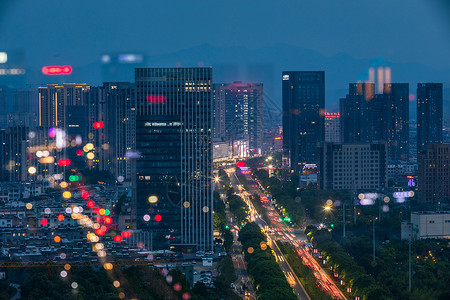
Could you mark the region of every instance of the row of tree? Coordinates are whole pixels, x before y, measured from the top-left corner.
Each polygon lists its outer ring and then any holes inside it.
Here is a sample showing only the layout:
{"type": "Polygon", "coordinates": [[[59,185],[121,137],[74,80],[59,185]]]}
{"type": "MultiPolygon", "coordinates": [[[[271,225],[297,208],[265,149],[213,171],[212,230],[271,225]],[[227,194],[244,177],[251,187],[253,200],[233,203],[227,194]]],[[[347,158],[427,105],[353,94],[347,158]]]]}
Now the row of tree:
{"type": "Polygon", "coordinates": [[[385,287],[379,286],[371,275],[367,274],[366,270],[357,263],[355,261],[343,248],[343,247],[333,240],[330,232],[326,229],[318,230],[314,227],[308,226],[305,231],[305,232],[313,244],[321,253],[326,260],[328,265],[332,266],[333,272],[338,274],[340,280],[346,281],[346,287],[350,287],[352,290],[350,294],[354,296],[359,296],[366,300],[374,300],[393,299],[392,293],[385,287]]]}
{"type": "Polygon", "coordinates": [[[265,236],[261,231],[260,227],[255,223],[248,223],[239,231],[239,240],[242,244],[244,250],[245,258],[248,264],[248,270],[257,289],[258,299],[265,300],[281,299],[288,300],[298,299],[293,292],[293,290],[287,282],[284,274],[275,260],[271,249],[266,243],[267,241],[265,236]]]}
{"type": "Polygon", "coordinates": [[[332,300],[331,296],[324,291],[321,287],[316,278],[312,269],[305,265],[303,263],[302,259],[298,256],[293,247],[289,244],[281,241],[277,241],[277,245],[283,253],[287,261],[299,279],[310,298],[316,300],[332,300]]]}

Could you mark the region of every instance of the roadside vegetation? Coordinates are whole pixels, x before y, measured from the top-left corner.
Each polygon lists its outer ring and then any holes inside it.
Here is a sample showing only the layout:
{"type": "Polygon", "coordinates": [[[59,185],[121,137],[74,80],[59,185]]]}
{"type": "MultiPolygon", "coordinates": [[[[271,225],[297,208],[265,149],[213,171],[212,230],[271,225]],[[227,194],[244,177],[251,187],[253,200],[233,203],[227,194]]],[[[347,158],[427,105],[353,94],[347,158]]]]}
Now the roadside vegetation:
{"type": "Polygon", "coordinates": [[[281,299],[286,300],[293,300],[297,299],[286,279],[284,274],[280,268],[271,252],[272,250],[267,246],[265,237],[258,225],[255,223],[247,223],[240,231],[239,236],[239,240],[242,244],[244,252],[245,258],[248,264],[248,270],[255,286],[256,287],[258,299],[265,300],[281,299]]]}
{"type": "Polygon", "coordinates": [[[277,241],[277,245],[283,253],[287,261],[296,274],[307,293],[311,299],[318,300],[332,300],[331,296],[324,291],[323,291],[314,275],[313,270],[307,266],[303,264],[302,259],[294,252],[294,248],[289,244],[281,241],[277,241]]]}

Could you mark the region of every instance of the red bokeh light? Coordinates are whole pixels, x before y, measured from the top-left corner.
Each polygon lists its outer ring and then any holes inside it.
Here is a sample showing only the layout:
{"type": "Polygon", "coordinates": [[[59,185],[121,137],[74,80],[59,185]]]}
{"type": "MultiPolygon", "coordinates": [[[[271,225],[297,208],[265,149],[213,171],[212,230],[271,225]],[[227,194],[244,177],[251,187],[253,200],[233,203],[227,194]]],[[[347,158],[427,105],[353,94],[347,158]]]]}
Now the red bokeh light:
{"type": "Polygon", "coordinates": [[[44,75],[70,75],[72,72],[72,67],[70,66],[44,66],[41,70],[44,75]]]}
{"type": "Polygon", "coordinates": [[[99,214],[99,212],[100,208],[94,208],[94,212],[95,214],[99,214]]]}
{"type": "Polygon", "coordinates": [[[236,165],[238,166],[236,167],[241,167],[239,168],[244,167],[245,167],[245,162],[242,161],[238,161],[236,165]]]}
{"type": "Polygon", "coordinates": [[[43,217],[40,221],[40,222],[42,226],[46,226],[48,224],[48,220],[44,218],[43,217]]]}
{"type": "Polygon", "coordinates": [[[119,243],[122,242],[123,238],[122,240],[122,236],[118,235],[117,235],[114,237],[114,241],[119,243]]]}
{"type": "Polygon", "coordinates": [[[84,150],[77,150],[76,153],[77,156],[82,156],[84,152],[82,151],[84,150]]]}
{"type": "Polygon", "coordinates": [[[107,216],[105,216],[104,219],[105,224],[112,224],[113,221],[111,217],[107,216]]]}
{"type": "Polygon", "coordinates": [[[104,123],[102,122],[94,122],[93,124],[93,128],[96,129],[100,129],[104,127],[104,123]]]}
{"type": "Polygon", "coordinates": [[[82,198],[85,199],[89,198],[89,193],[87,191],[83,191],[85,192],[82,192],[82,198]]]}
{"type": "Polygon", "coordinates": [[[161,104],[166,102],[166,96],[164,95],[147,95],[147,99],[148,103],[155,104],[161,104]]]}
{"type": "Polygon", "coordinates": [[[65,215],[59,214],[57,218],[58,218],[59,221],[64,221],[65,217],[63,216],[65,215]]]}
{"type": "Polygon", "coordinates": [[[91,208],[95,206],[95,202],[91,200],[87,201],[87,204],[86,205],[91,208]]]}
{"type": "Polygon", "coordinates": [[[65,166],[67,166],[71,164],[71,160],[69,159],[61,159],[58,161],[58,165],[62,167],[65,166]]]}
{"type": "Polygon", "coordinates": [[[104,235],[105,233],[105,231],[100,228],[99,228],[95,230],[95,233],[100,236],[104,235]]]}
{"type": "Polygon", "coordinates": [[[156,215],[155,215],[154,219],[156,220],[154,221],[160,222],[162,220],[162,216],[158,214],[156,215]]]}
{"type": "Polygon", "coordinates": [[[121,234],[123,238],[129,238],[130,236],[130,232],[128,231],[123,231],[121,234]]]}

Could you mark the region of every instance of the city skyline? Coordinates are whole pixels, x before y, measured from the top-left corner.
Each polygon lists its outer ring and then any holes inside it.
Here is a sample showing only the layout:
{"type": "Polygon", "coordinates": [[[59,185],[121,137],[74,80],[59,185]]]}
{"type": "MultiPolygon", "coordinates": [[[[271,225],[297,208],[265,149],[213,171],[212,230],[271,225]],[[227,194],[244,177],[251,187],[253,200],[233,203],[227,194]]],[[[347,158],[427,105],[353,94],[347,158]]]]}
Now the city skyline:
{"type": "Polygon", "coordinates": [[[226,2],[184,1],[116,1],[0,0],[0,299],[79,299],[143,300],[150,299],[207,300],[405,300],[450,299],[450,79],[450,4],[449,0],[310,1],[230,0],[226,2]]]}

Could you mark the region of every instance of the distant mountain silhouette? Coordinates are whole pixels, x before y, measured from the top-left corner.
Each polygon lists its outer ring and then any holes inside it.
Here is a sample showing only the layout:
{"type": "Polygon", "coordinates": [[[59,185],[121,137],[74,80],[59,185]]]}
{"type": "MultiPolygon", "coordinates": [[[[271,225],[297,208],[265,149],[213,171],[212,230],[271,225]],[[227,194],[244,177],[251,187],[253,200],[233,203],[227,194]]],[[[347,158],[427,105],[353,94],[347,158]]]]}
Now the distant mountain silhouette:
{"type": "MultiPolygon", "coordinates": [[[[391,67],[392,73],[392,82],[410,82],[410,93],[415,95],[417,82],[444,82],[444,110],[448,112],[450,108],[445,105],[450,96],[450,69],[439,69],[416,63],[407,63],[387,62],[380,58],[355,58],[345,53],[341,53],[331,56],[327,56],[315,51],[282,44],[278,44],[268,47],[253,49],[242,47],[218,47],[205,44],[177,51],[172,53],[152,56],[146,56],[146,63],[141,67],[176,67],[214,66],[213,78],[215,83],[230,82],[238,80],[252,82],[263,82],[265,94],[277,103],[281,103],[281,71],[304,70],[324,70],[326,83],[326,106],[329,111],[338,111],[339,98],[344,97],[348,89],[348,83],[367,79],[368,68],[380,64],[391,67]]],[[[130,70],[107,78],[101,73],[101,63],[100,58],[96,61],[78,68],[74,65],[74,74],[63,81],[82,81],[92,85],[99,84],[103,81],[134,81],[134,72],[130,65],[130,70]]],[[[416,104],[411,102],[411,117],[415,116],[416,104]]],[[[47,76],[46,81],[53,80],[47,76]]]]}

